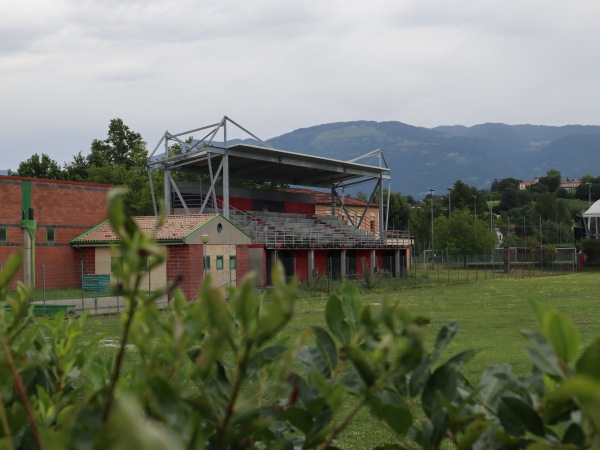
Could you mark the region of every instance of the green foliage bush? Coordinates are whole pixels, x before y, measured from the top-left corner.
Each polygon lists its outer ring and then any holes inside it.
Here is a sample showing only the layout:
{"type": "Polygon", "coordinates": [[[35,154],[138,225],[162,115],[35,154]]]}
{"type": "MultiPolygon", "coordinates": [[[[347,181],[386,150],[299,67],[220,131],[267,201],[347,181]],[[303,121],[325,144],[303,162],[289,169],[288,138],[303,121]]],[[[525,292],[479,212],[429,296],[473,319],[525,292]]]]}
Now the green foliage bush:
{"type": "Polygon", "coordinates": [[[585,255],[585,261],[586,265],[595,266],[600,266],[600,239],[581,239],[580,244],[581,248],[585,255]]]}
{"type": "Polygon", "coordinates": [[[340,295],[331,295],[325,309],[326,328],[312,326],[287,343],[278,337],[293,316],[298,295],[294,284],[286,284],[280,269],[273,274],[274,289],[267,300],[255,293],[253,279],[245,279],[240,287],[225,292],[204,283],[198,301],[188,303],[174,285],[153,293],[146,293],[141,284],[148,254],[155,265],[165,256],[150,237],[143,235],[123,210],[123,191],[115,191],[110,202],[109,217],[121,240],[119,263],[114,269],[122,283],[112,288],[127,299],[121,341],[113,360],[99,356],[99,338],[81,338],[87,317],[42,319],[32,317],[29,292],[21,287],[9,294],[7,286],[22,264],[18,256],[8,260],[0,277],[0,449],[231,449],[266,448],[283,449],[336,448],[336,440],[360,410],[367,408],[380,426],[389,430],[395,439],[377,449],[584,449],[600,447],[600,339],[581,352],[578,331],[569,320],[557,312],[534,305],[541,331],[523,331],[533,369],[527,377],[515,377],[507,365],[495,365],[485,371],[478,386],[469,384],[461,367],[477,353],[473,349],[445,358],[444,351],[459,329],[456,322],[441,327],[431,351],[424,348],[423,331],[428,322],[384,299],[378,309],[363,304],[355,286],[343,283],[340,295]],[[155,299],[168,293],[173,294],[172,308],[166,313],[158,313],[155,299]]]}

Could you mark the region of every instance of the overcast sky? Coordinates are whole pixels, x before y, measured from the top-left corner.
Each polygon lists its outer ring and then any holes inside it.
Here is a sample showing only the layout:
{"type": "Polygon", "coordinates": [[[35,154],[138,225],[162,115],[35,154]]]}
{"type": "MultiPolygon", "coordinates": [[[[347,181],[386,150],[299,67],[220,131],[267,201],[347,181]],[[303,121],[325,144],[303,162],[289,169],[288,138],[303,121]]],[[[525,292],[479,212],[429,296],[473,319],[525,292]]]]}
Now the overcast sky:
{"type": "Polygon", "coordinates": [[[165,130],[177,132],[213,123],[227,115],[265,140],[302,127],[331,122],[355,120],[398,121],[418,126],[469,125],[487,122],[524,123],[550,125],[581,124],[599,125],[600,101],[600,25],[600,2],[589,0],[374,0],[366,1],[344,0],[30,0],[0,2],[0,169],[15,168],[34,153],[46,153],[61,164],[80,151],[87,155],[92,139],[105,139],[110,119],[119,117],[153,148],[165,130]]]}

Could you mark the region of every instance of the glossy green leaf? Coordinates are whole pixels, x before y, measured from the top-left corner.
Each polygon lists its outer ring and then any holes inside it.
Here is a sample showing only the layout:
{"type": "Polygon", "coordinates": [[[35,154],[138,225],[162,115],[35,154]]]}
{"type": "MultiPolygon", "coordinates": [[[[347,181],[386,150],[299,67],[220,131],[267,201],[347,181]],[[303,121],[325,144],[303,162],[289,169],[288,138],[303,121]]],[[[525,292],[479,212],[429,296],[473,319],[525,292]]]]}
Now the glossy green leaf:
{"type": "Polygon", "coordinates": [[[600,435],[600,383],[595,379],[586,376],[578,375],[567,380],[560,386],[552,392],[547,395],[546,401],[563,403],[572,400],[576,401],[583,413],[588,419],[595,435],[600,435]]]}
{"type": "Polygon", "coordinates": [[[459,321],[455,321],[447,324],[444,324],[438,333],[436,340],[432,357],[434,362],[438,360],[444,348],[450,343],[457,333],[459,328],[459,321]]]}
{"type": "Polygon", "coordinates": [[[436,369],[428,379],[423,391],[421,398],[424,410],[428,417],[432,417],[441,406],[439,402],[441,398],[451,402],[457,394],[457,390],[459,383],[460,375],[455,365],[449,364],[445,364],[436,369]]]}
{"type": "Polygon", "coordinates": [[[265,347],[258,352],[249,360],[248,365],[248,376],[252,375],[254,371],[259,370],[267,365],[271,364],[281,359],[281,358],[287,351],[287,347],[283,345],[275,345],[273,346],[265,347]]]}
{"type": "Polygon", "coordinates": [[[494,365],[486,369],[482,375],[480,383],[481,388],[479,394],[481,399],[485,404],[490,406],[495,409],[502,395],[505,395],[506,383],[505,378],[511,375],[511,367],[507,364],[503,364],[501,365],[494,365]]]}
{"type": "Polygon", "coordinates": [[[471,450],[475,444],[488,429],[492,423],[491,421],[487,420],[479,419],[475,419],[469,424],[460,439],[457,446],[457,450],[471,450]]]}
{"type": "Polygon", "coordinates": [[[363,394],[365,390],[366,386],[364,382],[358,373],[354,371],[350,371],[343,374],[338,380],[344,385],[347,392],[355,396],[359,396],[363,394]]]}
{"type": "Polygon", "coordinates": [[[357,286],[353,283],[343,282],[341,288],[342,295],[341,296],[342,307],[345,321],[349,324],[354,331],[358,322],[361,311],[361,301],[359,292],[357,286]]]}
{"type": "Polygon", "coordinates": [[[250,341],[254,341],[259,327],[258,313],[259,311],[259,304],[252,278],[246,278],[243,282],[233,293],[231,297],[231,303],[237,320],[240,326],[242,331],[250,341]]]}
{"type": "Polygon", "coordinates": [[[544,336],[538,332],[527,330],[523,330],[524,335],[529,341],[532,346],[525,349],[532,363],[544,373],[557,377],[564,377],[564,374],[560,366],[559,361],[552,347],[544,336]]]}
{"type": "Polygon", "coordinates": [[[310,374],[314,369],[319,373],[325,376],[329,376],[330,372],[326,362],[322,356],[319,350],[316,346],[303,346],[299,349],[297,359],[299,364],[310,374]]]}
{"type": "Polygon", "coordinates": [[[302,433],[306,434],[310,433],[314,422],[314,418],[312,414],[308,411],[302,407],[294,406],[286,409],[284,414],[286,419],[294,426],[299,429],[302,433]]]}
{"type": "Polygon", "coordinates": [[[17,273],[18,271],[22,269],[23,257],[22,252],[11,254],[2,265],[2,270],[0,270],[0,288],[8,288],[9,283],[17,273]]]}
{"type": "Polygon", "coordinates": [[[351,361],[362,379],[367,386],[372,386],[376,381],[378,376],[375,369],[366,354],[355,343],[351,343],[346,348],[346,354],[351,361]]]}
{"type": "Polygon", "coordinates": [[[338,364],[338,352],[335,343],[327,331],[320,327],[314,326],[311,327],[316,339],[316,345],[327,367],[327,376],[331,376],[331,374],[336,368],[338,364]]]}
{"type": "Polygon", "coordinates": [[[568,363],[575,359],[579,351],[580,341],[580,337],[579,332],[571,320],[565,316],[554,310],[546,312],[543,325],[545,334],[561,362],[568,363]]]}
{"type": "Polygon", "coordinates": [[[332,334],[344,345],[346,345],[350,342],[352,335],[352,330],[345,319],[342,304],[342,300],[335,294],[330,296],[327,302],[325,310],[325,317],[327,325],[332,334]]]}
{"type": "Polygon", "coordinates": [[[586,375],[600,381],[600,338],[596,338],[585,350],[576,363],[576,373],[580,375],[586,375]]]}
{"type": "Polygon", "coordinates": [[[498,408],[498,417],[506,432],[514,436],[522,436],[527,432],[540,436],[544,436],[544,428],[542,420],[530,404],[517,397],[505,397],[501,399],[498,408]]]}
{"type": "Polygon", "coordinates": [[[388,425],[390,428],[400,435],[404,435],[408,430],[412,424],[413,417],[409,409],[401,397],[393,391],[389,390],[382,390],[368,397],[368,403],[372,414],[377,418],[388,425]]]}

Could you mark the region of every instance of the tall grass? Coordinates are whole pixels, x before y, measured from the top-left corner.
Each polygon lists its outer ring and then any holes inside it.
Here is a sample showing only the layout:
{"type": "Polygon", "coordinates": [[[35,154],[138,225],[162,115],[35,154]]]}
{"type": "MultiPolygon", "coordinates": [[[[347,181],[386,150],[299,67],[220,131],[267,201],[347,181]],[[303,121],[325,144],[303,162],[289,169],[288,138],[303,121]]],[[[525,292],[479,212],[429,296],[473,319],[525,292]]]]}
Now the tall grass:
{"type": "MultiPolygon", "coordinates": [[[[472,383],[477,383],[482,372],[491,365],[497,363],[509,363],[517,375],[524,375],[530,368],[524,349],[525,341],[519,332],[525,328],[535,329],[537,325],[529,302],[533,300],[547,307],[553,307],[571,316],[582,334],[582,343],[587,346],[600,332],[600,301],[597,291],[600,277],[598,273],[582,272],[556,277],[545,277],[518,279],[510,278],[498,278],[476,283],[441,286],[419,289],[383,290],[379,292],[364,292],[363,301],[376,306],[384,295],[391,297],[413,313],[428,316],[431,320],[427,336],[428,342],[432,343],[441,325],[457,319],[460,323],[460,332],[447,350],[448,356],[470,348],[478,349],[478,355],[465,367],[465,372],[472,383]]],[[[352,425],[341,438],[340,447],[346,449],[358,449],[369,448],[387,439],[387,433],[373,426],[371,418],[366,413],[358,416],[352,425]]],[[[302,300],[297,314],[285,332],[285,337],[293,338],[311,325],[324,326],[324,311],[327,294],[310,295],[302,300]]],[[[89,316],[87,334],[104,333],[108,339],[118,339],[121,322],[119,316],[89,316]]]]}

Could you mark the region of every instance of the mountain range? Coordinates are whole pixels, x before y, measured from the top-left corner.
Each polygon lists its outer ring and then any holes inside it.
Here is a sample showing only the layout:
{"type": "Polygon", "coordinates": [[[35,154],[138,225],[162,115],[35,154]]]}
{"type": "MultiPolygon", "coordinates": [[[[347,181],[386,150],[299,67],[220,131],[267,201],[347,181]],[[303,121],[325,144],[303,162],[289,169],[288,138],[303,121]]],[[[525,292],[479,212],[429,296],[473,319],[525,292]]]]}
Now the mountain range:
{"type": "MultiPolygon", "coordinates": [[[[472,126],[442,126],[431,128],[413,126],[399,122],[352,121],[324,124],[296,130],[267,140],[274,148],[342,160],[350,160],[377,149],[382,150],[387,163],[392,172],[392,191],[419,198],[427,194],[429,187],[443,193],[459,179],[472,186],[482,189],[488,188],[493,180],[511,177],[525,180],[544,175],[551,169],[559,170],[564,178],[574,179],[586,174],[600,177],[600,164],[595,162],[600,150],[600,126],[567,125],[563,126],[513,125],[489,123],[472,126]]],[[[364,164],[379,165],[376,161],[360,160],[364,164]]]]}

